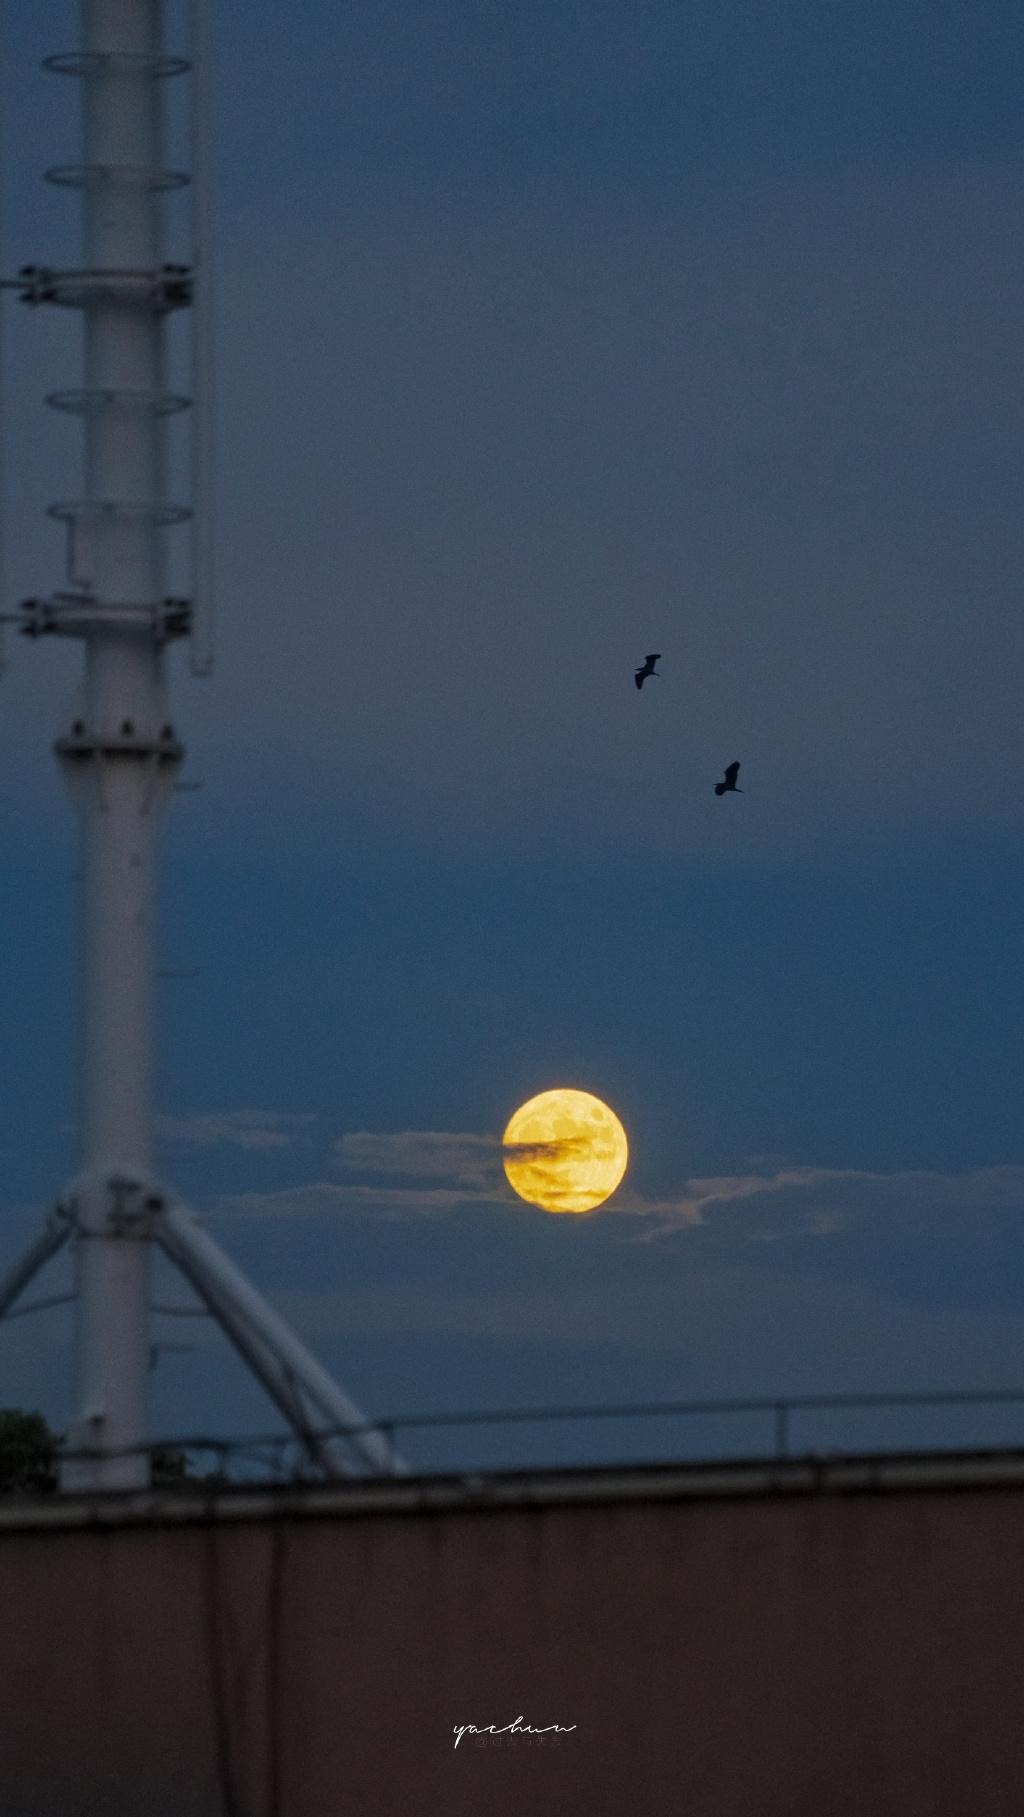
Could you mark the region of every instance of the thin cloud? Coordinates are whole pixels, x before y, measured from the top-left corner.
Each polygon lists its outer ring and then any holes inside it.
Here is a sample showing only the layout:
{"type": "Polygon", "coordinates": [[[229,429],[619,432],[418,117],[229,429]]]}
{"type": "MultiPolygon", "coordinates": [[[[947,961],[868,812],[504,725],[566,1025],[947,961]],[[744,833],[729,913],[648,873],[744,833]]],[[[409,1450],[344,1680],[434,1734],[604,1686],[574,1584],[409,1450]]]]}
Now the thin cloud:
{"type": "Polygon", "coordinates": [[[288,1148],[315,1119],[311,1114],[286,1113],[252,1110],[235,1111],[191,1116],[159,1115],[155,1121],[157,1139],[176,1146],[205,1148],[221,1145],[235,1146],[247,1151],[288,1148]]]}
{"type": "Polygon", "coordinates": [[[475,1188],[482,1191],[499,1184],[502,1176],[501,1162],[502,1146],[499,1137],[467,1132],[413,1131],[379,1133],[362,1131],[344,1135],[335,1146],[339,1164],[346,1171],[397,1177],[411,1177],[424,1180],[444,1180],[454,1187],[475,1188]]]}
{"type": "Polygon", "coordinates": [[[485,1185],[500,1173],[503,1159],[518,1161],[544,1161],[587,1148],[586,1136],[564,1136],[554,1141],[516,1141],[504,1144],[500,1136],[477,1136],[464,1130],[397,1130],[380,1136],[369,1130],[360,1130],[351,1136],[342,1136],[334,1148],[341,1166],[357,1174],[413,1174],[420,1179],[463,1179],[467,1185],[485,1185]]]}
{"type": "Polygon", "coordinates": [[[502,1148],[503,1157],[515,1160],[539,1161],[560,1158],[579,1152],[584,1153],[589,1151],[589,1141],[586,1136],[578,1135],[549,1141],[530,1143],[514,1143],[504,1144],[502,1148]]]}
{"type": "Polygon", "coordinates": [[[490,1204],[511,1198],[511,1194],[462,1188],[381,1186],[319,1181],[270,1192],[253,1191],[216,1197],[209,1206],[211,1212],[264,1218],[269,1217],[293,1218],[316,1217],[334,1213],[349,1216],[367,1214],[385,1221],[400,1221],[443,1215],[461,1206],[490,1204]]]}
{"type": "Polygon", "coordinates": [[[469,1132],[409,1131],[379,1133],[363,1131],[343,1135],[335,1145],[338,1162],[343,1171],[397,1178],[446,1181],[452,1188],[474,1189],[490,1197],[504,1182],[503,1159],[543,1162],[560,1158],[587,1147],[585,1138],[576,1136],[548,1142],[503,1144],[500,1137],[469,1132]]]}
{"type": "Polygon", "coordinates": [[[776,1199],[783,1194],[802,1195],[811,1187],[827,1188],[842,1180],[873,1180],[886,1177],[864,1173],[806,1167],[785,1169],[769,1175],[734,1175],[689,1179],[681,1195],[650,1201],[635,1193],[624,1194],[614,1209],[627,1214],[658,1220],[656,1227],[645,1234],[644,1240],[677,1230],[708,1224],[715,1214],[748,1202],[754,1202],[750,1209],[760,1211],[763,1199],[776,1199]]]}
{"type": "MultiPolygon", "coordinates": [[[[909,1219],[946,1220],[1024,1209],[1024,1166],[1007,1165],[950,1175],[926,1169],[886,1173],[794,1165],[770,1172],[689,1178],[680,1193],[652,1198],[626,1187],[587,1219],[621,1220],[625,1243],[665,1243],[700,1228],[743,1245],[803,1237],[824,1241],[849,1229],[909,1219]]],[[[252,1191],[216,1198],[212,1211],[259,1217],[363,1216],[395,1221],[444,1216],[484,1206],[520,1206],[500,1170],[501,1144],[497,1139],[465,1132],[404,1132],[377,1135],[366,1131],[342,1138],[336,1147],[343,1168],[382,1176],[378,1181],[316,1181],[270,1192],[252,1191]]],[[[515,1153],[541,1160],[560,1144],[517,1145],[515,1153]]]]}
{"type": "Polygon", "coordinates": [[[708,1226],[767,1242],[798,1233],[825,1237],[852,1226],[884,1217],[971,1215],[1024,1208],[1024,1165],[977,1169],[963,1174],[945,1174],[928,1170],[910,1170],[888,1174],[855,1169],[789,1168],[767,1175],[741,1175],[689,1180],[680,1197],[649,1201],[627,1194],[614,1210],[650,1221],[636,1241],[655,1242],[696,1226],[708,1226]]]}

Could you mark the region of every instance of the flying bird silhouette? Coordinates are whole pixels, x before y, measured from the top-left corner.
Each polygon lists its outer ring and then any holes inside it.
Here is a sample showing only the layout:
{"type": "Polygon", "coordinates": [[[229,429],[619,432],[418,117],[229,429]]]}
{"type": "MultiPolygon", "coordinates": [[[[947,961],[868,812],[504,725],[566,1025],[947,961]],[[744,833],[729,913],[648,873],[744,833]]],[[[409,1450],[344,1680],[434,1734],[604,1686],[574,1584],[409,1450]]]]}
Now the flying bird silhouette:
{"type": "Polygon", "coordinates": [[[655,664],[660,658],[661,653],[651,653],[646,656],[643,666],[636,669],[635,674],[635,684],[638,690],[642,688],[644,680],[649,676],[657,675],[655,664]]]}
{"type": "Polygon", "coordinates": [[[736,780],[740,767],[739,761],[734,761],[725,768],[724,774],[725,780],[714,785],[714,791],[717,796],[721,796],[728,792],[743,792],[738,789],[736,780]]]}

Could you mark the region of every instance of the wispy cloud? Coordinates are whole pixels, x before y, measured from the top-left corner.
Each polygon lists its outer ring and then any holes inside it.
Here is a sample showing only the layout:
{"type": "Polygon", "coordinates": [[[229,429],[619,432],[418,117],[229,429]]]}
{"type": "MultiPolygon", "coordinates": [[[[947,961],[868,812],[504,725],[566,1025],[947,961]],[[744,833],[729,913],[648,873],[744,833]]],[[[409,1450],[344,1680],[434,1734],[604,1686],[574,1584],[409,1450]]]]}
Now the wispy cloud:
{"type": "Polygon", "coordinates": [[[476,1188],[483,1192],[502,1182],[502,1146],[500,1137],[467,1132],[407,1131],[379,1133],[363,1131],[344,1135],[335,1146],[340,1167],[345,1171],[424,1180],[443,1180],[455,1187],[476,1188]]]}
{"type": "Polygon", "coordinates": [[[208,1209],[242,1216],[298,1218],[335,1214],[349,1216],[371,1215],[383,1221],[400,1221],[447,1214],[459,1207],[489,1203],[511,1197],[511,1193],[449,1187],[409,1187],[316,1181],[270,1192],[252,1191],[216,1197],[208,1209]]]}
{"type": "Polygon", "coordinates": [[[654,1201],[626,1194],[613,1210],[644,1219],[648,1226],[635,1239],[644,1242],[657,1241],[698,1225],[733,1229],[751,1239],[767,1241],[798,1234],[825,1236],[880,1216],[974,1214],[1024,1207],[1024,1166],[1009,1165],[949,1175],[929,1170],[909,1170],[891,1173],[809,1167],[784,1168],[767,1175],[740,1175],[689,1179],[682,1194],[654,1201]]]}
{"type": "Polygon", "coordinates": [[[184,1116],[161,1115],[155,1119],[157,1140],[176,1145],[199,1148],[228,1145],[247,1150],[281,1149],[290,1146],[315,1119],[312,1115],[253,1110],[239,1110],[227,1112],[184,1116]]]}
{"type": "MultiPolygon", "coordinates": [[[[626,1188],[588,1217],[620,1222],[624,1242],[644,1244],[670,1242],[699,1227],[744,1245],[800,1237],[824,1239],[856,1226],[890,1225],[895,1219],[937,1221],[1024,1209],[1024,1166],[1008,1165],[949,1175],[927,1169],[892,1173],[793,1165],[770,1172],[689,1178],[678,1194],[650,1198],[626,1188]]],[[[312,1217],[332,1214],[395,1221],[447,1216],[487,1205],[520,1206],[500,1170],[500,1144],[487,1137],[431,1132],[402,1132],[395,1136],[360,1133],[337,1144],[345,1167],[386,1176],[378,1181],[313,1181],[270,1192],[250,1191],[216,1198],[210,1210],[248,1216],[312,1217]]]]}
{"type": "MultiPolygon", "coordinates": [[[[344,1171],[427,1182],[444,1181],[460,1203],[470,1202],[475,1195],[486,1202],[510,1199],[502,1164],[505,1158],[543,1164],[557,1161],[587,1146],[585,1137],[577,1136],[541,1143],[503,1144],[500,1137],[467,1132],[413,1131],[378,1133],[364,1131],[345,1135],[335,1144],[339,1163],[344,1171]]],[[[556,1168],[545,1174],[545,1190],[550,1203],[555,1203],[562,1183],[556,1168]]]]}

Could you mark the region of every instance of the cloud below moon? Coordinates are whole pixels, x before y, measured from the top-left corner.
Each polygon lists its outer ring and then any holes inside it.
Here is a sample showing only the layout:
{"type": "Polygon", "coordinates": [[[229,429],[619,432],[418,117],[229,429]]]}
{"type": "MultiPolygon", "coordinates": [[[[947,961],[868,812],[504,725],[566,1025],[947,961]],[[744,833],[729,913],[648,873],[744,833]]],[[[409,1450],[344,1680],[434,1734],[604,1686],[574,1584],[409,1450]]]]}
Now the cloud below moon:
{"type": "MultiPolygon", "coordinates": [[[[924,1169],[888,1172],[807,1166],[686,1179],[678,1192],[650,1197],[635,1189],[622,1189],[599,1214],[604,1227],[619,1226],[622,1241],[668,1245],[700,1230],[741,1243],[769,1243],[800,1236],[821,1241],[875,1221],[933,1224],[1024,1214],[1024,1165],[1010,1164],[952,1173],[924,1169]]],[[[516,1202],[503,1175],[501,1139],[476,1132],[409,1131],[363,1132],[344,1135],[334,1146],[341,1172],[367,1176],[360,1180],[317,1180],[267,1192],[258,1190],[216,1197],[210,1209],[252,1216],[315,1216],[327,1214],[408,1219],[470,1213],[474,1207],[509,1206],[516,1202]]],[[[524,1151],[542,1155],[550,1144],[525,1144],[524,1151]]]]}

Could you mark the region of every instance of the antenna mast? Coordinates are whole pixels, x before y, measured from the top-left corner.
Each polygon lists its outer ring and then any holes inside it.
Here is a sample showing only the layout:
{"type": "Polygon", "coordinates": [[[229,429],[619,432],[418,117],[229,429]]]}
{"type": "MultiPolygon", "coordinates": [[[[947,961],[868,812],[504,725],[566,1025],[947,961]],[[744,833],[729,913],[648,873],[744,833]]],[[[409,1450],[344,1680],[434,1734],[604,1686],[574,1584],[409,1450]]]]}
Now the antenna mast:
{"type": "Polygon", "coordinates": [[[167,56],[163,48],[163,0],[81,0],[82,49],[46,59],[47,70],[82,82],[83,160],[49,169],[46,179],[81,194],[82,266],[71,270],[28,266],[3,283],[27,303],[79,310],[83,321],[84,385],[48,395],[50,406],[81,418],[86,436],[83,495],[54,503],[48,513],[67,526],[67,587],[4,615],[27,636],[62,635],[81,639],[85,656],[83,689],[54,747],[79,815],[82,835],[80,1166],[39,1236],[0,1284],[0,1319],[45,1260],[70,1236],[76,1256],[76,1383],[74,1416],[61,1486],[67,1490],[143,1488],[149,1481],[146,1392],[149,1372],[151,1243],[157,1240],[184,1272],[324,1470],[345,1474],[353,1446],[362,1466],[378,1472],[402,1468],[389,1447],[178,1201],[154,1177],[152,1164],[154,837],[184,754],[169,711],[166,666],[170,642],[187,636],[194,675],[211,669],[212,319],[208,145],[211,0],[191,0],[192,57],[167,56]],[[165,261],[164,196],[191,178],[164,165],[164,83],[192,70],[193,260],[187,267],[165,261]],[[165,486],[167,421],[191,405],[194,508],[167,501],[165,486]],[[166,327],[172,311],[190,307],[192,311],[192,398],[167,388],[166,327]],[[192,518],[192,599],[166,594],[164,532],[192,518]],[[327,1427],[364,1427],[348,1446],[317,1437],[315,1414],[327,1427]]]}

